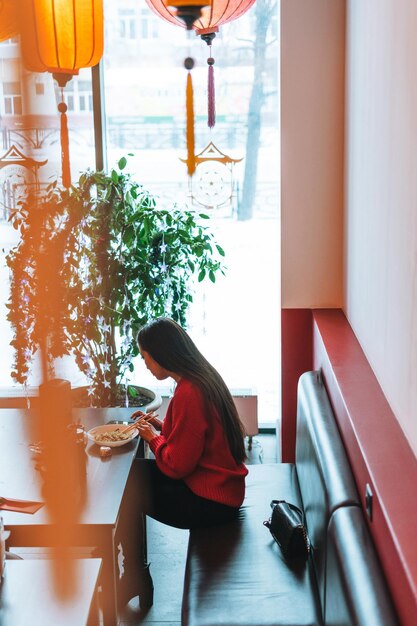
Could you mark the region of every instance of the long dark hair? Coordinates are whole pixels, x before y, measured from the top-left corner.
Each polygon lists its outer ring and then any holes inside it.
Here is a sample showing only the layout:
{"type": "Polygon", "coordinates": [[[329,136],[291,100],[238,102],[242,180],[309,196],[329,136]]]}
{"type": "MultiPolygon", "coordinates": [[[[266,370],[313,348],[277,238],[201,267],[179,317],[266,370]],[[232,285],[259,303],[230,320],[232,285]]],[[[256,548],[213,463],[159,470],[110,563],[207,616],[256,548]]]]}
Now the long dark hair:
{"type": "Polygon", "coordinates": [[[169,371],[194,382],[204,393],[208,399],[217,410],[233,457],[238,464],[246,459],[244,440],[245,432],[232,397],[224,381],[215,368],[208,362],[182,327],[170,318],[159,318],[150,322],[141,329],[138,334],[138,343],[141,349],[147,352],[160,366],[169,371]]]}

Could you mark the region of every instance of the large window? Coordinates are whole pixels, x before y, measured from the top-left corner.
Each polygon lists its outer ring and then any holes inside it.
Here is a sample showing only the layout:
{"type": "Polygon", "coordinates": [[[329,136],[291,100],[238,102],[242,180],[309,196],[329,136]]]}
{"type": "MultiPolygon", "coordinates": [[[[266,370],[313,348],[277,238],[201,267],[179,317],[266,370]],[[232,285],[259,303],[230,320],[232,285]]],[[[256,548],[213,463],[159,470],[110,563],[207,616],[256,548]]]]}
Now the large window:
{"type": "MultiPolygon", "coordinates": [[[[166,205],[175,204],[210,214],[210,224],[226,254],[226,276],[196,289],[188,323],[189,331],[205,355],[218,369],[231,389],[238,393],[258,395],[259,423],[274,423],[278,416],[279,370],[279,196],[279,71],[278,12],[275,0],[258,0],[244,16],[221,27],[210,49],[202,39],[162,20],[136,0],[105,0],[105,55],[103,61],[103,95],[105,106],[107,161],[110,167],[122,156],[128,155],[129,168],[133,175],[166,205]],[[187,55],[196,59],[193,71],[196,151],[202,159],[194,176],[190,181],[183,160],[186,156],[185,125],[185,94],[186,72],[182,63],[187,55]],[[211,54],[215,59],[216,124],[212,130],[207,126],[207,59],[211,54]]],[[[41,185],[60,173],[59,117],[56,106],[61,94],[48,73],[37,75],[25,72],[10,54],[10,42],[6,44],[0,79],[4,117],[0,119],[4,153],[13,144],[33,158],[48,161],[37,171],[41,185]]],[[[95,167],[91,70],[83,70],[65,88],[70,136],[71,169],[74,180],[82,169],[95,167]]],[[[2,354],[8,354],[0,371],[0,385],[11,385],[9,336],[3,308],[0,333],[2,354]]],[[[5,252],[16,235],[7,222],[9,200],[1,206],[0,235],[5,252]]],[[[134,383],[155,387],[156,383],[139,359],[134,377],[134,383]]],[[[7,300],[5,262],[0,279],[0,306],[7,300]]],[[[73,383],[82,382],[74,370],[73,383]]],[[[161,393],[170,393],[170,388],[158,388],[161,393]]],[[[32,384],[39,382],[34,374],[32,384]]]]}
{"type": "MultiPolygon", "coordinates": [[[[108,157],[109,166],[114,164],[120,156],[130,154],[129,167],[136,178],[168,205],[174,203],[208,213],[211,218],[210,224],[226,253],[227,274],[213,285],[199,284],[189,316],[189,331],[203,352],[222,374],[230,388],[238,392],[258,395],[259,423],[273,422],[278,418],[279,362],[279,127],[277,12],[268,17],[272,2],[257,2],[258,7],[265,7],[264,15],[253,7],[244,17],[221,27],[211,46],[215,61],[216,125],[211,131],[207,125],[207,59],[211,50],[201,39],[161,20],[146,7],[135,13],[129,1],[118,3],[118,16],[125,15],[124,33],[137,33],[134,45],[131,41],[128,49],[109,21],[106,33],[104,72],[108,157]],[[183,66],[183,58],[190,55],[196,60],[192,73],[194,88],[196,153],[201,153],[212,142],[221,155],[230,158],[229,165],[213,160],[202,163],[190,183],[184,163],[185,151],[185,94],[186,72],[183,66]]],[[[138,384],[154,387],[157,383],[139,360],[134,378],[138,384]]],[[[107,0],[106,11],[114,11],[114,2],[107,0]]]]}

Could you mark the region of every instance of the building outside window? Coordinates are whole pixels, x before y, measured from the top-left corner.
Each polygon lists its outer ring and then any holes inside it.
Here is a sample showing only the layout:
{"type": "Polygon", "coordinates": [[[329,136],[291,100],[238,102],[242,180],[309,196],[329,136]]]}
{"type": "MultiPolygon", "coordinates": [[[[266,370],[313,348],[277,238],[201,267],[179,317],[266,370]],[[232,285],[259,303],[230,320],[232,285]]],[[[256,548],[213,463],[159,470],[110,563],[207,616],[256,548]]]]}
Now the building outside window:
{"type": "Polygon", "coordinates": [[[3,107],[5,115],[22,115],[22,105],[21,84],[17,81],[12,82],[3,82],[3,107]]]}
{"type": "MultiPolygon", "coordinates": [[[[77,77],[73,77],[68,83],[64,92],[64,96],[67,103],[68,109],[69,112],[83,113],[87,112],[92,113],[93,109],[92,91],[91,78],[89,77],[87,81],[77,77]]],[[[56,86],[57,101],[59,101],[61,96],[61,90],[56,86]]]]}
{"type": "Polygon", "coordinates": [[[45,91],[45,86],[43,82],[36,82],[35,87],[35,93],[40,96],[44,95],[45,91]]]}
{"type": "Polygon", "coordinates": [[[136,13],[135,9],[127,8],[120,8],[118,12],[119,17],[118,21],[119,25],[119,37],[122,39],[129,39],[133,40],[137,38],[137,22],[136,13]]]}
{"type": "Polygon", "coordinates": [[[147,7],[141,7],[139,10],[139,17],[140,39],[156,39],[158,36],[158,26],[157,22],[158,18],[152,13],[151,13],[147,7]]]}

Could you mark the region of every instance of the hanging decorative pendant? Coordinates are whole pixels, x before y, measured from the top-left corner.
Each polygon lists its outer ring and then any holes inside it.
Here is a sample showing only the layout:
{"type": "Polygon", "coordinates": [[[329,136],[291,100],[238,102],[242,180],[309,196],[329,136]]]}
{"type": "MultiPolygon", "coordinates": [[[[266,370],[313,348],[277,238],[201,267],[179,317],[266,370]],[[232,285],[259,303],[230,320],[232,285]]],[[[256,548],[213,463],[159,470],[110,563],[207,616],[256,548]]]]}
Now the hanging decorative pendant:
{"type": "Polygon", "coordinates": [[[194,101],[191,71],[194,66],[194,61],[191,57],[187,57],[184,61],[184,66],[187,71],[186,103],[186,132],[187,154],[187,168],[189,176],[193,175],[195,171],[195,144],[194,121],[194,101]]]}
{"type": "MultiPolygon", "coordinates": [[[[187,57],[184,61],[184,66],[187,71],[186,100],[186,133],[187,155],[187,169],[190,177],[195,173],[195,144],[194,121],[194,98],[191,71],[194,66],[194,59],[187,57]]],[[[188,31],[192,30],[193,24],[198,17],[199,19],[203,7],[211,4],[212,0],[191,0],[191,4],[189,0],[166,0],[166,6],[176,8],[176,16],[184,22],[185,26],[188,31]]]]}
{"type": "Polygon", "coordinates": [[[61,152],[62,180],[63,187],[69,188],[71,184],[70,159],[69,152],[69,140],[67,118],[66,112],[67,110],[67,105],[65,104],[62,89],[61,96],[61,101],[58,105],[58,109],[60,113],[60,130],[61,152]]]}
{"type": "MultiPolygon", "coordinates": [[[[216,216],[232,217],[237,211],[237,188],[234,173],[234,168],[236,164],[242,161],[242,158],[237,159],[231,157],[220,150],[211,141],[204,150],[195,155],[195,165],[196,169],[195,174],[189,181],[189,197],[193,206],[210,211],[216,210],[216,216]]],[[[185,162],[185,158],[180,160],[185,162]]]]}
{"type": "Polygon", "coordinates": [[[206,42],[210,49],[209,56],[207,60],[208,68],[208,84],[207,88],[208,108],[208,113],[207,124],[209,128],[213,128],[215,125],[215,97],[214,74],[214,66],[215,60],[212,56],[212,42],[218,32],[218,28],[214,28],[212,29],[207,29],[200,33],[201,39],[206,42]]]}
{"type": "Polygon", "coordinates": [[[207,60],[208,66],[208,96],[208,127],[213,128],[215,124],[215,97],[214,74],[214,58],[210,56],[207,60]]]}

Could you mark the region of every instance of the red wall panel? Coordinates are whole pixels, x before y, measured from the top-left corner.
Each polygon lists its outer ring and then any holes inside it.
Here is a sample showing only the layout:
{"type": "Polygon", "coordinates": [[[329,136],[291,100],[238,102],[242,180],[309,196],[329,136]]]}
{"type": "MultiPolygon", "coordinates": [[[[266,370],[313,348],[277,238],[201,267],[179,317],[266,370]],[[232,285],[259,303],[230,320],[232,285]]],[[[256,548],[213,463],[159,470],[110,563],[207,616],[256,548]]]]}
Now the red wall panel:
{"type": "Polygon", "coordinates": [[[282,411],[281,434],[281,453],[283,462],[293,462],[295,458],[297,387],[299,377],[304,372],[312,369],[312,314],[311,309],[282,309],[281,315],[282,337],[281,345],[282,355],[282,411]]]}
{"type": "Polygon", "coordinates": [[[338,309],[285,309],[282,313],[282,437],[283,461],[292,461],[294,457],[296,414],[296,388],[300,374],[311,369],[321,369],[365,511],[365,489],[368,484],[373,492],[372,521],[366,516],[402,625],[415,626],[417,619],[417,460],[342,310],[338,309]]]}
{"type": "Polygon", "coordinates": [[[417,460],[395,416],[392,411],[372,370],[342,310],[314,310],[313,315],[313,368],[322,370],[327,389],[350,461],[365,511],[365,487],[369,484],[373,494],[373,509],[372,520],[367,520],[403,626],[414,626],[417,622],[417,488],[417,460]]]}

